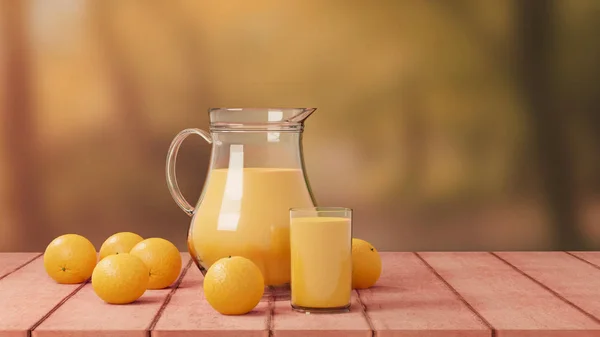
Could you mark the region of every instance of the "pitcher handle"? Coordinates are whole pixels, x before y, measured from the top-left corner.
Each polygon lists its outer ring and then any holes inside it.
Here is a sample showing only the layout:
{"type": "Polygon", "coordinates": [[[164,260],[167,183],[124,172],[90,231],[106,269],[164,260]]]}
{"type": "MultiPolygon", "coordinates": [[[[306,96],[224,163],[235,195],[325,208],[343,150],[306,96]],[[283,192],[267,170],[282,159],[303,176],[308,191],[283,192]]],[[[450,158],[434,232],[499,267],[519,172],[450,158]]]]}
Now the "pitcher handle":
{"type": "Polygon", "coordinates": [[[172,197],[179,207],[191,217],[194,213],[194,208],[186,201],[179,188],[176,177],[176,160],[179,149],[183,141],[191,134],[196,134],[200,136],[210,144],[212,144],[212,138],[210,134],[203,130],[195,128],[189,128],[178,133],[172,141],[168,151],[166,165],[166,177],[168,188],[172,197]]]}

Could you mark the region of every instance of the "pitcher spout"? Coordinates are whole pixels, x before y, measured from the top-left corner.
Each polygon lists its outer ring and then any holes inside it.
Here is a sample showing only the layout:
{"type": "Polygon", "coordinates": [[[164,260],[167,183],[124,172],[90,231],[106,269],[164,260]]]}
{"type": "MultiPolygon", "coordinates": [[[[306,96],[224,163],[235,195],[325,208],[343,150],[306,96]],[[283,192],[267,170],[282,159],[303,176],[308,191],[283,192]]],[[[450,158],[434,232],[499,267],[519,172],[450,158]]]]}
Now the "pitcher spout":
{"type": "Polygon", "coordinates": [[[293,110],[298,110],[298,112],[294,115],[287,119],[286,121],[290,123],[302,123],[317,109],[315,108],[299,108],[293,110]]]}

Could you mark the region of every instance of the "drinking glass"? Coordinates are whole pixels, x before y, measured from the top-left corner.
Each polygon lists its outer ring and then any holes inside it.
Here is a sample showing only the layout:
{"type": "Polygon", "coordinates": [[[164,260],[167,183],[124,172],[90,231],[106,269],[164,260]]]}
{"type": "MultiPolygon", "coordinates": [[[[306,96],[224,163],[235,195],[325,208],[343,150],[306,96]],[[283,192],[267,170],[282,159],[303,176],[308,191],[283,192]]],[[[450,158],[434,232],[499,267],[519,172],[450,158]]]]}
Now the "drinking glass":
{"type": "Polygon", "coordinates": [[[290,208],[291,283],[291,305],[294,310],[304,312],[344,312],[349,310],[352,287],[352,209],[340,207],[310,207],[308,208],[290,208]]]}

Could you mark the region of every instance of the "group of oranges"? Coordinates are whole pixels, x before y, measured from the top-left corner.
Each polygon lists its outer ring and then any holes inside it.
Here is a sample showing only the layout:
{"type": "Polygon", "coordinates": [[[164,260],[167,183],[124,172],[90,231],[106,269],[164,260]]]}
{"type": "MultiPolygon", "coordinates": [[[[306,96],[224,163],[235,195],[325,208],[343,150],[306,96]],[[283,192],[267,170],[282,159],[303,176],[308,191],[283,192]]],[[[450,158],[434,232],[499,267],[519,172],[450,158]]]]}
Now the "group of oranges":
{"type": "Polygon", "coordinates": [[[48,275],[57,282],[63,284],[75,284],[84,282],[91,278],[93,290],[105,302],[113,304],[124,304],[133,302],[143,295],[147,289],[162,289],[168,287],[176,280],[180,273],[182,262],[180,253],[174,244],[162,238],[151,238],[145,239],[137,234],[129,232],[119,232],[106,239],[102,245],[98,254],[93,244],[86,238],[77,234],[65,234],[54,239],[47,247],[44,254],[44,266],[48,275]]]}
{"type": "MultiPolygon", "coordinates": [[[[181,271],[182,263],[180,252],[173,243],[162,238],[143,238],[137,234],[129,232],[120,232],[111,236],[104,241],[98,254],[93,244],[86,238],[77,234],[65,234],[54,239],[47,247],[44,254],[44,266],[48,275],[58,283],[67,284],[83,283],[91,278],[92,288],[99,298],[110,304],[125,304],[133,302],[143,295],[147,289],[164,289],[176,281],[181,271]]],[[[260,269],[249,259],[239,256],[231,256],[219,260],[210,266],[205,276],[203,284],[204,294],[208,303],[219,313],[227,315],[236,315],[248,313],[259,303],[264,291],[264,282],[260,269]]],[[[352,286],[356,289],[364,289],[373,286],[381,275],[381,259],[376,249],[369,243],[360,239],[352,238],[352,286]]]]}

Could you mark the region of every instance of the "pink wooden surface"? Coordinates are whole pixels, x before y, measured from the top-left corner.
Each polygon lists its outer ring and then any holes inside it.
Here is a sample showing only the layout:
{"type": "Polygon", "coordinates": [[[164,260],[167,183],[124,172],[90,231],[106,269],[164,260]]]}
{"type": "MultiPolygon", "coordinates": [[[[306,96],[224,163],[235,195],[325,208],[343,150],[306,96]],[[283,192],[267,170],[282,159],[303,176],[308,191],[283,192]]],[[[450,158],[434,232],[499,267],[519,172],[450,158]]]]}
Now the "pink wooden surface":
{"type": "MultiPolygon", "coordinates": [[[[174,337],[191,336],[369,336],[452,337],[495,336],[500,337],[531,336],[600,336],[600,253],[594,252],[524,252],[492,253],[382,253],[383,273],[377,285],[369,289],[355,292],[351,314],[308,315],[292,312],[289,303],[289,292],[280,290],[265,298],[252,313],[242,316],[223,316],[214,311],[206,301],[202,292],[202,276],[194,264],[189,263],[178,288],[149,291],[137,302],[129,305],[108,305],[96,297],[90,284],[80,285],[59,285],[45,274],[42,257],[30,254],[0,253],[0,269],[6,276],[0,280],[0,337],[25,337],[29,335],[43,337],[66,336],[117,336],[122,337],[145,336],[174,337]]],[[[183,252],[184,261],[189,262],[188,254],[183,252]]]]}
{"type": "Polygon", "coordinates": [[[194,264],[185,276],[178,290],[172,297],[152,331],[152,335],[158,337],[199,337],[206,336],[223,337],[250,336],[255,337],[262,336],[267,337],[269,333],[270,312],[268,298],[263,301],[249,314],[238,316],[224,316],[216,312],[206,301],[203,292],[202,284],[203,276],[194,264]]]}
{"type": "MultiPolygon", "coordinates": [[[[131,336],[146,337],[153,320],[169,294],[174,291],[179,283],[176,282],[168,288],[157,290],[147,290],[142,297],[135,302],[127,305],[113,305],[105,303],[94,293],[91,283],[87,284],[59,308],[33,331],[32,337],[58,337],[87,336],[94,337],[131,336]]],[[[189,254],[182,254],[182,272],[190,267],[190,261],[189,254]]]]}
{"type": "Polygon", "coordinates": [[[600,268],[600,252],[569,252],[570,254],[575,256],[576,257],[586,261],[591,264],[595,265],[596,267],[600,268]]]}
{"type": "Polygon", "coordinates": [[[291,309],[289,300],[281,301],[275,301],[275,310],[273,318],[273,336],[278,337],[309,337],[313,336],[336,337],[370,337],[372,332],[367,319],[363,314],[361,305],[355,291],[352,295],[350,312],[339,314],[305,314],[296,312],[291,309]]]}
{"type": "Polygon", "coordinates": [[[40,253],[2,253],[0,256],[0,280],[15,270],[15,269],[20,268],[40,255],[40,253]]]}
{"type": "Polygon", "coordinates": [[[600,324],[517,271],[490,253],[419,253],[466,301],[498,331],[498,336],[546,336],[550,337],[569,336],[600,336],[600,324]]]}
{"type": "Polygon", "coordinates": [[[67,285],[57,284],[47,275],[43,266],[43,259],[41,256],[22,268],[12,273],[0,281],[0,336],[5,337],[28,337],[28,331],[40,321],[56,306],[64,299],[78,289],[82,285],[67,285]]]}
{"type": "Polygon", "coordinates": [[[534,252],[520,253],[504,253],[496,253],[498,256],[541,284],[565,299],[584,312],[592,316],[597,320],[600,318],[600,269],[596,268],[562,252],[550,252],[538,253],[534,252]]]}
{"type": "Polygon", "coordinates": [[[381,253],[384,273],[380,278],[376,286],[369,289],[359,291],[362,300],[375,329],[382,332],[377,336],[409,336],[413,337],[424,336],[456,337],[485,336],[491,336],[491,330],[413,253],[381,253]]]}

